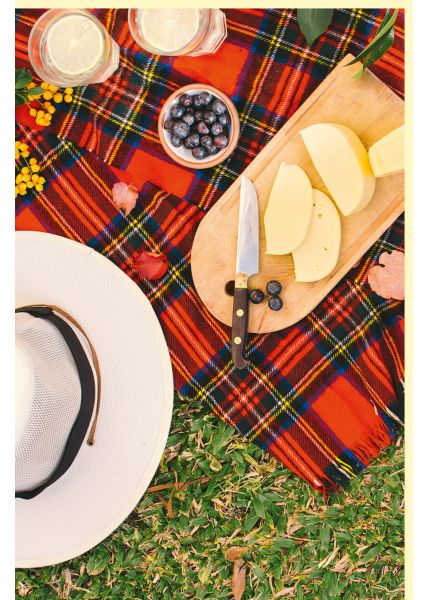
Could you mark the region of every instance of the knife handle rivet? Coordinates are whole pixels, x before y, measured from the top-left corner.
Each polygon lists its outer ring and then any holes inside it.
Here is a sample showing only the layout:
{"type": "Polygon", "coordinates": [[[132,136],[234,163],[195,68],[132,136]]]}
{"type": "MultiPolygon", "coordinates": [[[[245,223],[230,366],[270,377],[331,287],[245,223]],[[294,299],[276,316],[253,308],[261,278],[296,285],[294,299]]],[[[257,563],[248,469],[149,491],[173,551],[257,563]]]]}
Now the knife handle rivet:
{"type": "Polygon", "coordinates": [[[241,338],[237,336],[238,337],[235,337],[233,341],[234,341],[234,343],[238,345],[242,342],[241,338]]]}
{"type": "Polygon", "coordinates": [[[243,309],[239,309],[236,311],[236,315],[239,317],[242,317],[244,315],[244,311],[243,309]]]}

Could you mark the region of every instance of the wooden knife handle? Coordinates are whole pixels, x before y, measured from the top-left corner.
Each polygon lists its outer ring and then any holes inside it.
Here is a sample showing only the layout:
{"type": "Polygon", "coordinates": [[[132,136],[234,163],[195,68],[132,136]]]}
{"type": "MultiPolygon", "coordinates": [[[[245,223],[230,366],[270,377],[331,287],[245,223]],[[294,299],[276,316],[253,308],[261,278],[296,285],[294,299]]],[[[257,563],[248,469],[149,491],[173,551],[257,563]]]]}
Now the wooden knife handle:
{"type": "Polygon", "coordinates": [[[248,292],[247,287],[235,287],[234,295],[233,310],[232,324],[231,347],[232,359],[235,367],[239,369],[243,369],[247,367],[249,363],[244,357],[245,346],[246,342],[248,315],[248,292]]]}

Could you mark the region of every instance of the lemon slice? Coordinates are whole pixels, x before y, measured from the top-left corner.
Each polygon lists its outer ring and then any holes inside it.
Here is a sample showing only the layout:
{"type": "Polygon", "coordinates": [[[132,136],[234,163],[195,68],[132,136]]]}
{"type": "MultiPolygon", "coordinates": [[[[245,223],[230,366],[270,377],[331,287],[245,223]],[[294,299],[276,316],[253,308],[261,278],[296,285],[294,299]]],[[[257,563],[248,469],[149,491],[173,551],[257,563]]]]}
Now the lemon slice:
{"type": "Polygon", "coordinates": [[[199,28],[199,13],[198,9],[142,9],[140,19],[141,35],[150,46],[164,52],[172,52],[180,50],[188,44],[195,36],[199,28]]]}
{"type": "Polygon", "coordinates": [[[46,35],[46,50],[53,67],[60,73],[70,77],[93,71],[99,62],[104,52],[104,41],[102,33],[96,23],[89,17],[79,14],[70,14],[62,17],[52,24],[46,35]]]}

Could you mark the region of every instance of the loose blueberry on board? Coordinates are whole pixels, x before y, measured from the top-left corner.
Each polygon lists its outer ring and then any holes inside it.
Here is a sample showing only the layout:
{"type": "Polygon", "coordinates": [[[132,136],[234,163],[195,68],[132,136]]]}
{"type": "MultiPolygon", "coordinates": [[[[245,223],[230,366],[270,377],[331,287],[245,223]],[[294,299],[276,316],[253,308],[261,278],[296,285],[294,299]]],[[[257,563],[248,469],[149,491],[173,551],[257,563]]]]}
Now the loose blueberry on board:
{"type": "Polygon", "coordinates": [[[264,299],[264,294],[262,290],[258,289],[254,289],[249,292],[249,300],[254,304],[260,304],[264,299]]]}
{"type": "Polygon", "coordinates": [[[270,295],[275,296],[279,295],[282,290],[282,286],[280,282],[276,280],[272,280],[267,283],[266,290],[266,292],[270,295]]]}
{"type": "Polygon", "coordinates": [[[268,301],[268,305],[270,309],[274,311],[278,311],[282,308],[283,304],[283,303],[282,299],[278,296],[271,296],[268,301]]]}

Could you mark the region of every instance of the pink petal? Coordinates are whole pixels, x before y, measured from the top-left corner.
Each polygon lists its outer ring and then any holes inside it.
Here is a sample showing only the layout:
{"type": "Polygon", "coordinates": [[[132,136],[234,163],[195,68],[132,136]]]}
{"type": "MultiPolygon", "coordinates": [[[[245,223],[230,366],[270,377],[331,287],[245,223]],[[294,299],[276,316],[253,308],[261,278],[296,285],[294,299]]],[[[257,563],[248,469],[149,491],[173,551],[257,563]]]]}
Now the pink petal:
{"type": "Polygon", "coordinates": [[[126,216],[133,210],[134,206],[135,207],[139,192],[135,186],[131,184],[127,184],[123,182],[117,182],[113,185],[112,192],[112,198],[118,209],[123,210],[126,216]]]}
{"type": "Polygon", "coordinates": [[[384,252],[379,256],[379,264],[371,267],[368,274],[368,282],[373,291],[379,295],[387,299],[392,298],[399,300],[404,300],[405,295],[404,284],[404,252],[394,251],[390,253],[384,252]]]}

